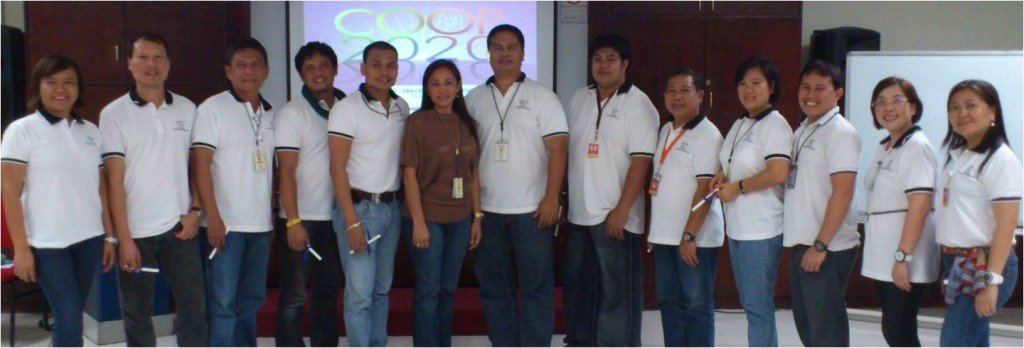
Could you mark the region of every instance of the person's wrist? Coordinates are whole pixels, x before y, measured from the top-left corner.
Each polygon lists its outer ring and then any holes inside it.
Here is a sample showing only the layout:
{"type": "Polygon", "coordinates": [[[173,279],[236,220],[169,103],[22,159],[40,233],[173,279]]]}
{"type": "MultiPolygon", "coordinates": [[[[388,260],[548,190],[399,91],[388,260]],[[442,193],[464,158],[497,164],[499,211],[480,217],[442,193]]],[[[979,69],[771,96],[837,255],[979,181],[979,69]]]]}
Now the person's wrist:
{"type": "Polygon", "coordinates": [[[741,195],[747,193],[744,187],[743,180],[740,180],[738,183],[738,188],[741,195]]]}
{"type": "Polygon", "coordinates": [[[286,228],[290,229],[291,228],[301,224],[302,222],[303,221],[299,218],[291,218],[293,219],[288,219],[286,223],[286,228]]]}

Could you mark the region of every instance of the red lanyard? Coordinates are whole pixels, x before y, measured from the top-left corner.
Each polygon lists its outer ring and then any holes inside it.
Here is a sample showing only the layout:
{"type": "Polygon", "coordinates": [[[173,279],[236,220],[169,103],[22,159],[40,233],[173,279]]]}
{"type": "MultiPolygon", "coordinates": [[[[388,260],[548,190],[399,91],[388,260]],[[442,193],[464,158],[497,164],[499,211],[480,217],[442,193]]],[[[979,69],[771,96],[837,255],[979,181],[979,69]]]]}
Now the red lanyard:
{"type": "Polygon", "coordinates": [[[664,162],[667,156],[671,151],[674,147],[676,143],[680,140],[687,130],[686,128],[683,128],[681,132],[670,142],[668,140],[672,130],[672,126],[670,124],[670,131],[666,135],[666,142],[664,147],[663,147],[659,161],[659,166],[663,165],[664,162]]]}

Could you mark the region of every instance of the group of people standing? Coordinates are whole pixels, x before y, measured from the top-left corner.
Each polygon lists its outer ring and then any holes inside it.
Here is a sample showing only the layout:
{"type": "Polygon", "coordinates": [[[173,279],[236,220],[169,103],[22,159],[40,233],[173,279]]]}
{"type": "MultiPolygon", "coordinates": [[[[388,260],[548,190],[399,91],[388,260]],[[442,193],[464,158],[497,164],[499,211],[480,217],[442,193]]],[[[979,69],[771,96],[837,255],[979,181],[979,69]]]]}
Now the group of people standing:
{"type": "MultiPolygon", "coordinates": [[[[82,345],[82,307],[100,264],[104,272],[116,267],[128,345],[155,346],[152,320],[154,272],[166,272],[177,308],[175,331],[181,346],[256,346],[256,310],[264,303],[273,220],[273,176],[278,177],[278,243],[283,247],[275,343],[281,346],[304,346],[301,325],[308,286],[311,345],[338,346],[336,314],[344,273],[344,324],[349,346],[386,346],[389,297],[398,242],[408,243],[415,274],[414,345],[451,346],[453,301],[464,257],[472,250],[489,339],[494,346],[550,346],[555,327],[553,237],[562,214],[562,182],[568,181],[568,219],[564,293],[566,344],[573,346],[640,346],[642,298],[641,260],[645,245],[655,259],[656,289],[667,346],[714,346],[714,294],[718,250],[727,240],[741,303],[747,313],[749,345],[778,345],[774,298],[777,265],[784,246],[791,250],[790,280],[795,323],[804,345],[849,346],[844,290],[861,245],[851,202],[858,172],[861,138],[836,105],[844,93],[842,71],[827,63],[812,61],[799,73],[799,102],[804,118],[795,132],[774,107],[782,87],[773,63],[755,56],[741,64],[734,80],[744,110],[725,136],[703,113],[704,85],[701,74],[684,67],[664,77],[664,104],[673,118],[659,129],[659,115],[650,97],[626,79],[632,51],[626,38],[612,33],[593,40],[589,53],[593,84],[576,92],[565,110],[554,92],[523,74],[524,36],[517,27],[505,23],[490,30],[486,40],[494,76],[464,96],[460,71],[452,61],[434,60],[424,72],[422,108],[410,115],[409,104],[393,91],[398,69],[398,50],[383,41],[366,46],[360,70],[366,81],[349,95],[333,87],[339,61],[331,47],[315,41],[302,46],[293,60],[303,82],[301,96],[277,110],[259,94],[269,72],[266,49],[253,38],[234,43],[226,52],[225,72],[232,87],[198,105],[165,89],[170,66],[166,40],[155,34],[143,34],[133,41],[128,62],[136,86],[102,110],[98,128],[73,112],[84,89],[81,70],[72,60],[56,54],[42,59],[32,72],[33,114],[14,122],[3,135],[3,201],[14,243],[17,276],[40,284],[55,314],[54,346],[82,345]],[[651,196],[650,229],[645,233],[644,194],[651,196]]],[[[950,91],[944,162],[915,125],[924,108],[911,83],[895,76],[879,82],[871,97],[875,125],[888,131],[865,178],[869,201],[862,274],[879,281],[885,339],[892,345],[917,345],[916,316],[923,289],[943,272],[948,309],[942,332],[942,345],[983,345],[988,343],[988,318],[1008,299],[1020,270],[1011,248],[1021,193],[1021,165],[1007,144],[998,94],[986,81],[963,81],[950,91]]]]}

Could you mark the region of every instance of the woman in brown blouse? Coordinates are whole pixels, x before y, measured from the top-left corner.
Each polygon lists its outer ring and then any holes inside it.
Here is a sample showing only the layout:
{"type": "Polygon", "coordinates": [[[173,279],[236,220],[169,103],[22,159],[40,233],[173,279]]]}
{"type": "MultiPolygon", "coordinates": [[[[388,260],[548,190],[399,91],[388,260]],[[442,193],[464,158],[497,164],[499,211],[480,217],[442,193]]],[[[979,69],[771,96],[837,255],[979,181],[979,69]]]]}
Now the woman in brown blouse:
{"type": "Polygon", "coordinates": [[[409,242],[415,270],[414,327],[414,345],[419,346],[450,346],[453,298],[466,252],[475,248],[480,241],[482,212],[480,206],[480,187],[477,173],[478,149],[474,122],[468,113],[461,89],[461,77],[457,66],[449,60],[437,60],[429,65],[424,73],[422,107],[407,120],[403,137],[400,160],[405,196],[402,226],[404,238],[409,242]]]}

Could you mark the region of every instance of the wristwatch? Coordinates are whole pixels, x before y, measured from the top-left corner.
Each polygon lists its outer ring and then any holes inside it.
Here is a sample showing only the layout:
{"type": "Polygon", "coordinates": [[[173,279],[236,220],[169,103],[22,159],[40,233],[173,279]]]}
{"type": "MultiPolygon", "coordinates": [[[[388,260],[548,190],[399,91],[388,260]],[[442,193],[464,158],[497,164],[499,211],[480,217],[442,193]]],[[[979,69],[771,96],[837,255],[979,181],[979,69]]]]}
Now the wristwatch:
{"type": "Polygon", "coordinates": [[[191,213],[195,212],[198,216],[199,218],[203,218],[204,216],[204,212],[202,208],[193,206],[189,209],[189,213],[191,213]]]}
{"type": "Polygon", "coordinates": [[[999,274],[988,271],[986,271],[984,276],[984,280],[986,285],[999,285],[1004,282],[1004,278],[999,274]]]}
{"type": "Polygon", "coordinates": [[[111,244],[116,245],[118,244],[118,240],[117,238],[112,236],[109,236],[104,238],[104,241],[111,244]]]}
{"type": "Polygon", "coordinates": [[[474,218],[482,218],[484,217],[484,213],[481,211],[477,212],[474,212],[473,215],[474,218]]]}
{"type": "Polygon", "coordinates": [[[819,240],[815,240],[813,244],[813,248],[818,251],[821,252],[826,252],[828,247],[825,243],[819,240]]]}
{"type": "Polygon", "coordinates": [[[688,232],[684,232],[682,238],[682,242],[687,243],[693,242],[695,240],[695,236],[692,234],[688,232]]]}
{"type": "Polygon", "coordinates": [[[897,262],[910,262],[912,259],[912,255],[903,251],[899,249],[898,248],[894,255],[896,263],[897,262]]]}

